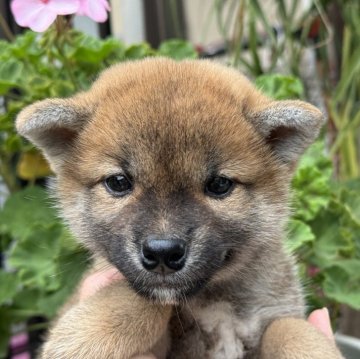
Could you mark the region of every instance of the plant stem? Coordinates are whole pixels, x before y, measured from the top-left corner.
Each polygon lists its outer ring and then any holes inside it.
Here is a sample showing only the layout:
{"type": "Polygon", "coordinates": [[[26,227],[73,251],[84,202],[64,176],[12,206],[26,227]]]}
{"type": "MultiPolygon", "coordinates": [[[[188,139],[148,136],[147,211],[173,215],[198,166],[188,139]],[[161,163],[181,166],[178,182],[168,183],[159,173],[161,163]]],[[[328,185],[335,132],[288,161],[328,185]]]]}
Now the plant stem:
{"type": "Polygon", "coordinates": [[[1,13],[0,14],[0,27],[1,27],[3,31],[5,36],[6,36],[9,41],[13,41],[15,40],[15,36],[14,35],[10,29],[5,19],[1,13]]]}
{"type": "Polygon", "coordinates": [[[184,35],[182,31],[179,19],[178,9],[177,6],[177,2],[173,0],[170,0],[170,7],[171,17],[174,25],[175,35],[178,38],[184,38],[184,35]]]}
{"type": "Polygon", "coordinates": [[[233,66],[237,67],[239,64],[241,60],[240,58],[242,53],[242,45],[243,41],[242,38],[243,38],[244,20],[245,0],[241,0],[239,4],[239,6],[236,17],[237,20],[235,24],[235,32],[233,41],[234,45],[234,47],[233,66]]]}
{"type": "Polygon", "coordinates": [[[16,183],[16,179],[11,170],[9,160],[4,160],[5,156],[2,156],[2,160],[0,162],[0,178],[2,179],[10,193],[14,193],[18,190],[18,186],[16,183]]]}
{"type": "Polygon", "coordinates": [[[64,32],[68,31],[70,27],[69,22],[67,22],[65,18],[62,16],[58,16],[55,22],[56,35],[54,41],[55,48],[56,48],[62,60],[65,69],[74,87],[74,89],[79,90],[78,83],[78,82],[73,72],[73,68],[67,57],[63,51],[63,50],[62,46],[60,42],[62,39],[66,39],[66,36],[64,36],[64,32]]]}

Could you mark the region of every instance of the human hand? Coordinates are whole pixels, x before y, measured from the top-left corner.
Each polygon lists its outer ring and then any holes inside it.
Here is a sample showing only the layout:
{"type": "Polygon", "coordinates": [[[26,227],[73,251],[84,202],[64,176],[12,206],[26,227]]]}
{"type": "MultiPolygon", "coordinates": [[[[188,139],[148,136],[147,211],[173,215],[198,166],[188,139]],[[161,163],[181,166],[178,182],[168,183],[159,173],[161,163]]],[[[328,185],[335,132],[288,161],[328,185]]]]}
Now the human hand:
{"type": "Polygon", "coordinates": [[[333,331],[332,331],[330,319],[328,309],[326,308],[321,308],[323,309],[318,309],[313,311],[309,316],[308,318],[308,322],[318,329],[330,339],[334,340],[333,331]]]}

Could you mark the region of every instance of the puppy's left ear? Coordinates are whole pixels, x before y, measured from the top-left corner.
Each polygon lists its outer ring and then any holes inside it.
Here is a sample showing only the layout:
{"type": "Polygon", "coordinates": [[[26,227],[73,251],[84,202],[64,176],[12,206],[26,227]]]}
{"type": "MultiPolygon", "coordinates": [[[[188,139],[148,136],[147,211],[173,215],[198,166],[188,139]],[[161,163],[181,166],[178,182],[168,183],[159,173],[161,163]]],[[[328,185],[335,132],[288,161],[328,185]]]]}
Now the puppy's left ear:
{"type": "Polygon", "coordinates": [[[282,162],[291,166],[295,164],[299,157],[311,143],[315,140],[319,133],[320,129],[324,122],[324,117],[320,110],[306,102],[305,101],[271,101],[259,106],[255,111],[248,115],[251,121],[260,134],[262,135],[273,150],[275,154],[282,162]]]}

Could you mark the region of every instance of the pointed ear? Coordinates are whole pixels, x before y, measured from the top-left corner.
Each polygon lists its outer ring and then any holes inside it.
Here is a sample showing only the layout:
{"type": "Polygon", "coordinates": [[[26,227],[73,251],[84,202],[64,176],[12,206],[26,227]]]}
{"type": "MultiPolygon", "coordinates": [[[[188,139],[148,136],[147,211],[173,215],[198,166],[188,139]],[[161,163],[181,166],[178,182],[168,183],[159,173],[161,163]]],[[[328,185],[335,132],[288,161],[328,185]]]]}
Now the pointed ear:
{"type": "Polygon", "coordinates": [[[324,121],[324,116],[317,108],[305,102],[299,101],[271,101],[266,104],[254,112],[250,114],[251,121],[259,132],[266,140],[270,145],[279,159],[285,164],[294,165],[300,156],[305,150],[316,138],[324,121]]]}
{"type": "Polygon", "coordinates": [[[27,107],[20,112],[16,120],[16,127],[18,132],[38,147],[43,151],[51,166],[55,172],[59,169],[66,157],[74,141],[85,124],[91,116],[91,108],[85,106],[84,101],[72,99],[51,99],[37,102],[27,107]]]}

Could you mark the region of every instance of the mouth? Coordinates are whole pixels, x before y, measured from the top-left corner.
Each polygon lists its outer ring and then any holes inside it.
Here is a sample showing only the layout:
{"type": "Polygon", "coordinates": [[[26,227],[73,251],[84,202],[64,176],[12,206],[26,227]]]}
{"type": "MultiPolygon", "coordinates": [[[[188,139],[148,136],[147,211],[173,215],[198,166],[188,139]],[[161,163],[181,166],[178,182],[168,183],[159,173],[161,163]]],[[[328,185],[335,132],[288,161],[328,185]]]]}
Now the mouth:
{"type": "MultiPolygon", "coordinates": [[[[212,268],[203,269],[203,276],[206,272],[206,277],[195,276],[191,275],[190,270],[183,273],[180,272],[166,275],[157,273],[151,273],[149,280],[143,287],[137,287],[137,292],[152,300],[157,301],[163,304],[179,304],[196,294],[208,284],[215,272],[212,268]]],[[[235,250],[231,249],[227,249],[221,254],[221,267],[225,268],[232,263],[235,257],[235,250]]],[[[195,270],[192,272],[200,272],[195,270]]]]}
{"type": "Polygon", "coordinates": [[[126,276],[129,282],[136,292],[149,300],[163,304],[172,305],[181,303],[195,294],[205,286],[209,278],[191,278],[191,275],[183,273],[176,273],[164,275],[165,274],[155,273],[143,272],[134,278],[132,275],[126,276]]]}

